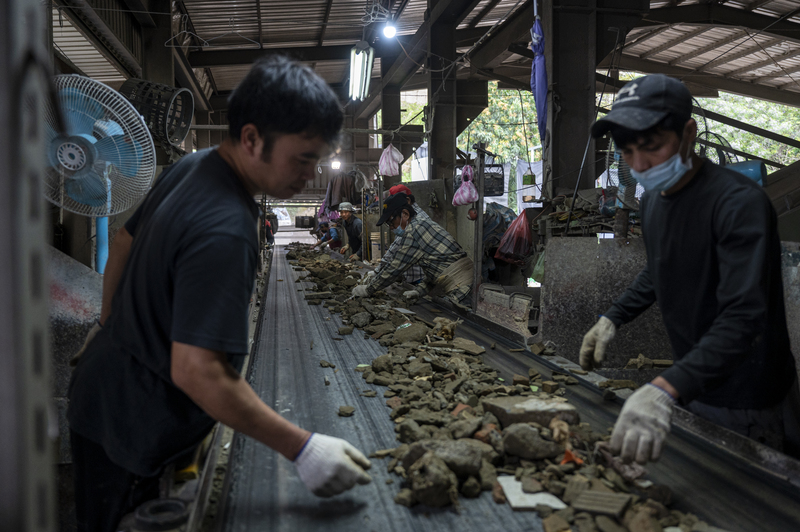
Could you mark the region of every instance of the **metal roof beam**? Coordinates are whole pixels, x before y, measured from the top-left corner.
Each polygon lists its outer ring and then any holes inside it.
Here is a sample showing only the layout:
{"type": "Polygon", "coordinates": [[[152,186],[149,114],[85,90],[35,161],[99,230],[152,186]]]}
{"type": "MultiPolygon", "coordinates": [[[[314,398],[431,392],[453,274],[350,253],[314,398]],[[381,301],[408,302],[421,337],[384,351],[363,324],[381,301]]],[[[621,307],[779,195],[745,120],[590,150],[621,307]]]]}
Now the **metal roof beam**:
{"type": "Polygon", "coordinates": [[[497,59],[506,52],[511,44],[528,35],[533,24],[532,1],[526,2],[501,25],[471,53],[469,60],[471,67],[478,69],[497,66],[497,59]]]}
{"type": "Polygon", "coordinates": [[[328,0],[326,6],[322,25],[318,39],[318,46],[323,46],[323,43],[332,7],[333,0],[328,0]]]}
{"type": "MultiPolygon", "coordinates": [[[[621,70],[631,70],[646,73],[661,73],[702,85],[706,85],[721,90],[796,107],[800,107],[800,94],[796,92],[783,91],[773,88],[715,75],[707,74],[681,67],[672,66],[654,61],[643,60],[629,55],[623,54],[617,67],[621,70]]],[[[608,68],[609,57],[600,62],[599,68],[608,68]]]]}
{"type": "Polygon", "coordinates": [[[777,62],[795,57],[800,56],[800,48],[791,52],[778,56],[770,56],[768,59],[760,61],[732,71],[724,73],[724,77],[735,77],[741,74],[759,69],[768,66],[777,64],[777,62]]]}
{"type": "Polygon", "coordinates": [[[718,113],[693,106],[693,113],[704,115],[707,119],[722,123],[754,134],[771,140],[797,148],[800,148],[800,141],[752,125],[748,123],[737,120],[718,113]]]}
{"type": "Polygon", "coordinates": [[[283,53],[299,61],[308,62],[339,60],[349,59],[352,45],[338,45],[336,46],[312,47],[300,47],[292,48],[288,47],[255,49],[209,51],[192,52],[189,56],[189,61],[193,68],[205,68],[221,66],[248,65],[267,55],[278,52],[283,53]]]}
{"type": "Polygon", "coordinates": [[[695,28],[685,33],[680,36],[667,41],[666,42],[647,51],[640,55],[640,59],[647,59],[650,57],[658,54],[690,39],[712,29],[712,27],[703,25],[695,28]]]}
{"type": "Polygon", "coordinates": [[[668,62],[669,66],[677,65],[693,58],[714,50],[739,39],[747,35],[747,31],[743,29],[737,29],[728,36],[720,40],[711,43],[705,46],[696,49],[691,52],[682,55],[668,62]]]}
{"type": "Polygon", "coordinates": [[[475,28],[495,7],[499,4],[500,0],[491,0],[470,22],[468,26],[470,28],[475,28]]]}
{"type": "Polygon", "coordinates": [[[672,27],[669,25],[663,25],[641,35],[636,38],[632,41],[626,43],[624,48],[629,48],[638,45],[651,39],[670,29],[672,27]]]}
{"type": "Polygon", "coordinates": [[[382,76],[380,84],[373,83],[370,93],[358,106],[354,114],[355,119],[363,118],[373,115],[379,106],[379,98],[384,87],[388,85],[396,85],[402,88],[406,81],[412,77],[419,69],[419,65],[424,59],[427,54],[427,40],[430,27],[436,22],[449,22],[457,26],[475,7],[480,0],[439,0],[431,11],[429,17],[422,24],[405,46],[406,53],[400,54],[387,71],[387,76],[382,76]]]}
{"type": "Polygon", "coordinates": [[[761,7],[765,5],[766,4],[770,3],[775,0],[754,0],[753,2],[747,5],[744,9],[747,11],[752,11],[761,7]]]}
{"type": "Polygon", "coordinates": [[[736,26],[753,29],[762,33],[780,36],[800,43],[800,24],[765,15],[758,14],[748,11],[716,4],[693,4],[684,6],[659,8],[651,10],[646,14],[640,26],[652,25],[686,23],[707,23],[711,24],[736,26]]]}
{"type": "Polygon", "coordinates": [[[758,43],[753,46],[744,49],[730,55],[726,52],[721,56],[699,67],[697,70],[701,72],[706,72],[716,67],[736,60],[743,57],[759,52],[783,41],[781,38],[774,38],[762,43],[758,43]]]}
{"type": "Polygon", "coordinates": [[[156,28],[156,24],[142,0],[123,0],[124,4],[128,7],[132,15],[142,27],[156,28]]]}

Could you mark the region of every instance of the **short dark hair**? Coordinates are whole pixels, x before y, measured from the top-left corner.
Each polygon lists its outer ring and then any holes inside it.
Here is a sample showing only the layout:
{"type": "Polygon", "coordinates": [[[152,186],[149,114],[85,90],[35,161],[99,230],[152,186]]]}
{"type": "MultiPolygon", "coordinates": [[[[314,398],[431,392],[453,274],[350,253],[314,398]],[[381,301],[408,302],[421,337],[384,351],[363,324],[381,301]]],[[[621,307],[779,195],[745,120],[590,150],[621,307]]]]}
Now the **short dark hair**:
{"type": "Polygon", "coordinates": [[[679,139],[682,139],[684,128],[690,117],[685,117],[670,113],[654,126],[642,131],[638,131],[614,124],[608,129],[611,135],[617,148],[622,148],[628,145],[636,142],[640,139],[648,139],[660,131],[672,131],[676,133],[679,139]]]}
{"type": "Polygon", "coordinates": [[[228,99],[229,134],[236,142],[240,140],[242,127],[249,123],[254,124],[266,143],[265,150],[271,152],[273,142],[278,135],[303,133],[320,137],[334,149],[337,144],[344,117],[341,105],[336,95],[326,82],[311,69],[279,54],[274,54],[257,61],[228,99]]]}

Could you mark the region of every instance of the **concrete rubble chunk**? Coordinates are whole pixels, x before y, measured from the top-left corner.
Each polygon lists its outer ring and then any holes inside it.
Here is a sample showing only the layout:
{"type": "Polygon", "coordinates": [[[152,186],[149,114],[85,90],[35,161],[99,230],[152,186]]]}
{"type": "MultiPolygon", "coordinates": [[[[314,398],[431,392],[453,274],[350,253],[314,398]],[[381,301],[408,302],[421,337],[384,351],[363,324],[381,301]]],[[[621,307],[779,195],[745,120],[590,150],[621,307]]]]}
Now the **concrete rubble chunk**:
{"type": "Polygon", "coordinates": [[[483,460],[492,462],[497,455],[490,446],[485,445],[475,440],[463,439],[461,440],[423,440],[411,445],[402,462],[403,467],[407,470],[423,455],[427,452],[432,452],[446,463],[449,468],[460,478],[479,475],[483,460]]]}
{"type": "Polygon", "coordinates": [[[470,438],[482,427],[482,418],[476,418],[460,420],[450,424],[449,428],[454,439],[470,438]]]}
{"type": "Polygon", "coordinates": [[[507,501],[503,488],[499,481],[495,481],[495,482],[492,488],[492,497],[493,501],[497,504],[505,504],[507,501]]]}
{"type": "Polygon", "coordinates": [[[386,372],[391,373],[393,369],[392,358],[389,354],[379,356],[372,361],[372,369],[375,373],[386,372]]]}
{"type": "Polygon", "coordinates": [[[402,488],[397,494],[394,498],[394,502],[403,506],[410,507],[418,503],[412,490],[408,488],[402,488]]]}
{"type": "Polygon", "coordinates": [[[350,317],[350,321],[354,326],[359,328],[363,328],[367,326],[371,323],[372,319],[372,315],[368,312],[360,312],[350,317]]]}
{"type": "Polygon", "coordinates": [[[608,379],[598,384],[601,389],[630,389],[634,390],[638,388],[638,385],[634,381],[627,379],[608,379]]]}
{"type": "Polygon", "coordinates": [[[645,509],[642,509],[636,512],[631,511],[625,516],[624,523],[630,532],[662,532],[662,528],[656,519],[645,509]]]}
{"type": "Polygon", "coordinates": [[[320,367],[325,368],[330,368],[334,369],[336,366],[333,364],[323,359],[321,359],[320,362],[320,367]]]}
{"type": "Polygon", "coordinates": [[[542,520],[542,524],[545,532],[569,532],[571,529],[569,523],[562,518],[558,514],[553,514],[542,520]]]}
{"type": "Polygon", "coordinates": [[[398,426],[399,441],[403,443],[413,443],[427,438],[428,433],[421,428],[414,420],[406,420],[401,423],[398,426]]]}
{"type": "Polygon", "coordinates": [[[344,417],[350,417],[354,414],[355,408],[351,406],[340,406],[338,413],[339,416],[344,417]]]}
{"type": "Polygon", "coordinates": [[[531,475],[524,475],[521,479],[521,483],[522,491],[526,493],[538,493],[544,490],[544,488],[540,482],[536,478],[531,475]]]}
{"type": "Polygon", "coordinates": [[[306,300],[314,300],[319,299],[319,300],[331,298],[333,292],[326,291],[328,292],[306,292],[305,297],[306,300]]]}
{"type": "Polygon", "coordinates": [[[484,347],[480,346],[473,341],[463,338],[453,338],[452,343],[454,348],[464,350],[468,354],[474,356],[480,355],[486,351],[484,347]]]}
{"type": "Polygon", "coordinates": [[[464,497],[471,498],[475,498],[479,496],[482,490],[481,487],[481,483],[475,476],[470,476],[462,485],[460,492],[464,497]]]}
{"type": "Polygon", "coordinates": [[[430,330],[425,324],[417,322],[405,327],[397,329],[394,333],[394,339],[397,343],[414,342],[418,344],[422,342],[430,331],[430,330]]]}
{"type": "Polygon", "coordinates": [[[413,361],[408,365],[407,372],[409,377],[413,379],[426,376],[431,376],[433,372],[431,364],[422,361],[418,359],[413,361]]]}
{"type": "Polygon", "coordinates": [[[580,421],[579,414],[573,405],[564,402],[548,401],[534,397],[516,396],[487,398],[480,400],[485,412],[490,412],[495,415],[504,428],[516,423],[525,423],[534,422],[547,427],[553,418],[557,417],[571,425],[577,425],[580,421]]]}
{"type": "Polygon", "coordinates": [[[622,493],[609,493],[592,490],[583,490],[572,503],[573,508],[579,511],[583,511],[591,513],[616,517],[620,517],[628,506],[631,500],[631,495],[622,493]]]}
{"type": "Polygon", "coordinates": [[[479,474],[482,490],[486,491],[490,491],[497,480],[497,475],[496,468],[491,463],[484,459],[482,462],[479,474]]]}
{"type": "Polygon", "coordinates": [[[574,524],[578,532],[599,532],[595,524],[594,518],[590,514],[583,512],[585,513],[579,513],[575,515],[574,524]]]}
{"type": "Polygon", "coordinates": [[[343,336],[345,335],[349,335],[353,333],[354,327],[351,325],[348,326],[338,327],[338,334],[343,336]]]}
{"type": "Polygon", "coordinates": [[[542,390],[546,393],[552,394],[556,392],[560,387],[560,383],[553,381],[544,381],[542,384],[542,390]]]}
{"type": "Polygon", "coordinates": [[[600,532],[628,532],[626,528],[620,525],[613,519],[609,517],[600,515],[595,518],[595,523],[597,527],[600,532]]]}
{"type": "Polygon", "coordinates": [[[576,473],[568,482],[563,497],[563,501],[571,505],[579,495],[590,488],[591,484],[590,480],[586,477],[576,473]]]}
{"type": "Polygon", "coordinates": [[[427,505],[433,507],[440,507],[458,503],[458,481],[456,476],[443,461],[432,452],[427,452],[408,469],[407,474],[415,499],[423,502],[427,505]]]}
{"type": "Polygon", "coordinates": [[[560,445],[550,441],[544,440],[540,435],[539,430],[525,423],[517,423],[509,426],[503,431],[503,447],[506,453],[511,455],[530,460],[539,460],[547,458],[553,458],[564,452],[564,448],[560,445]]]}
{"type": "Polygon", "coordinates": [[[514,374],[512,378],[512,384],[515,385],[522,385],[526,386],[530,385],[530,378],[523,375],[514,374]]]}

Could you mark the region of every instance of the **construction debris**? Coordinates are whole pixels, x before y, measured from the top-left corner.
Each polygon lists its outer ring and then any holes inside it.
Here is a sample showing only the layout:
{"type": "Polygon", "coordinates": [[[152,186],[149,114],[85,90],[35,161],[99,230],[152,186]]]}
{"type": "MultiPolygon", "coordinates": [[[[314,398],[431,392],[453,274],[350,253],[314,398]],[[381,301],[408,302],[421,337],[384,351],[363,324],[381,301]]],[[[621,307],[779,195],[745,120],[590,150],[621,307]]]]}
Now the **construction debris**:
{"type": "MultiPolygon", "coordinates": [[[[683,532],[714,529],[690,514],[668,509],[672,491],[641,478],[645,469],[623,464],[602,445],[610,436],[593,431],[587,423],[581,423],[578,411],[566,401],[564,385],[578,384],[574,376],[554,372],[549,381],[533,368],[526,375],[514,375],[510,385],[482,360],[485,348],[457,335],[458,321],[437,317],[432,325],[403,310],[404,302],[381,291],[368,298],[352,298],[344,280],[361,278],[355,264],[337,262],[317,252],[292,249],[287,256],[309,274],[302,281],[316,284],[307,304],[320,304],[340,315],[344,324],[338,334],[351,334],[356,327],[386,348],[387,353],[354,368],[368,384],[386,387],[384,397],[397,434],[398,447],[374,452],[373,457],[390,459],[386,469],[402,478],[394,502],[409,507],[420,504],[435,507],[459,505],[459,496],[471,499],[488,490],[496,503],[538,512],[546,532],[568,531],[633,532],[674,528],[683,532]]],[[[607,380],[599,385],[613,395],[612,389],[637,388],[632,381],[607,380]]],[[[641,355],[628,364],[635,368],[662,367],[667,361],[651,361],[641,355]]],[[[555,355],[553,344],[532,344],[529,349],[536,355],[555,355]]],[[[342,405],[337,413],[345,418],[354,415],[355,407],[342,405]]],[[[361,397],[377,397],[376,390],[363,390],[361,397]]]]}

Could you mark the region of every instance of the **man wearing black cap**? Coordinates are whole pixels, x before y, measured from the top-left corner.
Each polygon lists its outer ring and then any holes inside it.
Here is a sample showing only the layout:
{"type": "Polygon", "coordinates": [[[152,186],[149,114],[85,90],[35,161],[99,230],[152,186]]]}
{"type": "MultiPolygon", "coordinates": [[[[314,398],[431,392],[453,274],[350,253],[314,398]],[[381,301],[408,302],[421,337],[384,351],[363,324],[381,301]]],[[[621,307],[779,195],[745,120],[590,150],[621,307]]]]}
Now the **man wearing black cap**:
{"type": "Polygon", "coordinates": [[[800,456],[800,393],[786,325],[776,215],[766,194],[756,182],[697,156],[692,150],[698,127],[691,115],[692,103],[688,89],[680,81],[658,74],[630,81],[620,91],[610,113],[591,126],[594,138],[610,133],[635,179],[645,188],[640,210],[648,265],[584,338],[579,359],[584,370],[600,366],[618,327],[633,320],[657,300],[673,349],[675,364],[627,399],[612,433],[611,446],[626,461],[646,462],[658,458],[670,426],[673,405],[677,402],[695,414],[792,455],[800,456]]]}
{"type": "Polygon", "coordinates": [[[387,223],[392,231],[401,238],[399,245],[390,263],[374,276],[368,284],[355,286],[351,294],[356,297],[367,297],[384,288],[401,278],[401,275],[413,265],[420,265],[424,274],[424,281],[414,290],[405,291],[404,296],[408,299],[415,299],[431,290],[445,294],[448,299],[457,304],[463,304],[467,301],[472,285],[472,262],[451,235],[440,226],[428,218],[418,217],[405,193],[398,193],[385,200],[382,213],[377,226],[387,223]]]}

